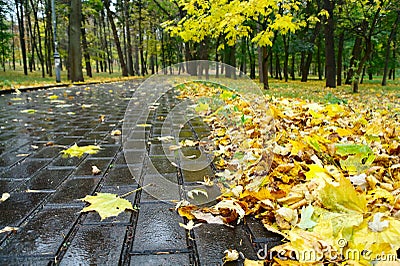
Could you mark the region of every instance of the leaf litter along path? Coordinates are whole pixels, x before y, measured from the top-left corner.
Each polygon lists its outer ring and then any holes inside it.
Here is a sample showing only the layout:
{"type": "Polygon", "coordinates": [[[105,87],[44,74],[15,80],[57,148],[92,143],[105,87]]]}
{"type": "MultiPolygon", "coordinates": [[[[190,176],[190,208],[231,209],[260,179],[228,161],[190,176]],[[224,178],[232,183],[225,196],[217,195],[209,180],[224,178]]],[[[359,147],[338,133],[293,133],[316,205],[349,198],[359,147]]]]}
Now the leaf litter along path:
{"type": "Polygon", "coordinates": [[[243,219],[245,215],[254,215],[261,220],[266,228],[283,236],[287,241],[269,250],[280,256],[268,257],[273,263],[295,265],[300,264],[345,263],[367,265],[373,260],[394,264],[400,247],[400,106],[397,91],[388,91],[385,96],[375,94],[359,99],[357,95],[343,99],[329,92],[324,96],[325,104],[297,99],[267,97],[272,112],[257,112],[261,107],[255,106],[252,111],[239,94],[222,88],[214,88],[198,81],[183,88],[181,97],[188,97],[199,103],[195,109],[210,125],[214,143],[213,153],[217,155],[216,164],[223,171],[217,174],[224,192],[218,204],[210,208],[199,208],[195,206],[182,206],[177,210],[181,215],[190,219],[214,223],[222,220],[227,224],[233,224],[243,219]],[[268,116],[273,116],[276,133],[273,148],[259,137],[268,125],[268,116]],[[266,155],[273,153],[272,167],[268,173],[261,173],[266,155]],[[223,101],[224,109],[212,105],[216,100],[223,101]]]}
{"type": "MultiPolygon", "coordinates": [[[[120,129],[126,105],[136,84],[132,83],[117,84],[44,91],[1,97],[1,134],[2,146],[0,183],[1,193],[10,193],[0,205],[1,214],[1,229],[6,229],[0,235],[0,261],[9,265],[29,264],[34,261],[38,265],[57,262],[64,265],[91,263],[102,265],[119,263],[127,265],[159,264],[168,265],[187,265],[191,264],[212,265],[221,264],[224,251],[233,250],[225,253],[230,260],[240,253],[239,258],[257,259],[256,252],[266,250],[263,242],[279,244],[280,238],[267,232],[252,218],[243,216],[243,211],[258,213],[252,206],[257,204],[261,219],[272,210],[262,212],[270,193],[264,189],[256,195],[263,200],[252,199],[254,192],[241,199],[245,185],[232,187],[231,192],[240,195],[238,199],[231,196],[223,201],[211,213],[193,212],[193,217],[218,223],[231,222],[234,228],[219,224],[199,225],[179,218],[168,204],[160,202],[143,192],[136,193],[127,198],[134,206],[135,212],[127,211],[114,218],[101,219],[96,213],[80,213],[85,205],[80,199],[95,192],[110,193],[121,195],[138,188],[124,161],[119,135],[112,132],[120,129]],[[75,142],[80,147],[98,145],[102,148],[95,154],[66,158],[59,152],[73,146],[75,142]],[[93,166],[100,170],[100,174],[93,175],[93,166]],[[223,213],[224,217],[219,219],[217,211],[223,213]],[[240,217],[245,223],[235,224],[240,217]],[[184,230],[185,225],[191,234],[184,230]]],[[[137,174],[146,172],[142,163],[144,153],[148,152],[143,139],[132,143],[131,149],[139,160],[135,167],[137,174]]],[[[317,222],[313,217],[316,207],[305,208],[301,215],[299,225],[306,230],[317,222]]],[[[377,231],[386,229],[390,224],[387,216],[379,214],[374,216],[370,227],[377,231]]],[[[364,165],[372,155],[367,148],[356,146],[349,151],[360,150],[362,161],[364,165]]],[[[155,140],[148,148],[153,159],[159,160],[161,155],[155,140]]],[[[215,132],[222,146],[230,142],[225,129],[215,132]]],[[[155,134],[157,121],[152,123],[143,118],[139,125],[155,124],[147,129],[150,134],[155,134]]],[[[284,148],[276,148],[284,151],[286,139],[281,137],[277,143],[284,148]]],[[[185,140],[196,137],[193,133],[192,137],[185,135],[180,144],[193,144],[185,140]]],[[[278,104],[276,113],[291,114],[278,104]]],[[[239,120],[244,123],[249,123],[249,117],[240,115],[239,120]]],[[[250,162],[257,159],[255,153],[245,158],[250,162]]],[[[159,118],[166,116],[161,104],[159,111],[159,118]]],[[[314,150],[309,159],[306,163],[314,163],[314,150]]],[[[246,154],[239,153],[235,159],[242,160],[246,154]]],[[[222,165],[230,163],[227,156],[225,161],[217,161],[222,165]]],[[[232,93],[226,93],[221,97],[228,100],[232,93]]],[[[209,184],[218,180],[199,180],[209,184]]],[[[181,181],[183,186],[191,186],[190,182],[181,181]]],[[[228,156],[230,152],[225,149],[222,153],[228,156]]],[[[172,103],[175,95],[168,95],[172,103]]],[[[292,100],[279,99],[278,103],[292,100]]],[[[345,147],[340,153],[349,152],[345,147]]],[[[196,128],[200,132],[207,132],[203,129],[196,128]]],[[[348,156],[356,157],[357,152],[348,156]]],[[[292,118],[284,118],[285,123],[292,118]]],[[[175,178],[173,171],[169,177],[175,178]]],[[[199,111],[207,109],[203,106],[199,111]]],[[[281,211],[283,218],[286,213],[281,211]]],[[[346,155],[341,159],[346,161],[346,155]]],[[[218,178],[223,181],[224,176],[218,178]]]]}

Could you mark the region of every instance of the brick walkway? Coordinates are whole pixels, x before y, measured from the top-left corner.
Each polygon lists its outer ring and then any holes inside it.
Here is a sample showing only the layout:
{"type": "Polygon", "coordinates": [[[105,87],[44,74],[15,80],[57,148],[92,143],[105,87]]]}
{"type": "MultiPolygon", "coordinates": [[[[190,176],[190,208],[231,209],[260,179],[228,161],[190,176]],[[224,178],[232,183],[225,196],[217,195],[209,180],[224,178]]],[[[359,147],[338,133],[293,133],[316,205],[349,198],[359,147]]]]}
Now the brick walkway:
{"type": "MultiPolygon", "coordinates": [[[[129,166],[136,177],[132,176],[125,159],[121,136],[111,136],[112,130],[121,129],[126,108],[139,82],[130,82],[27,92],[17,95],[4,95],[0,97],[0,193],[8,192],[12,196],[0,205],[0,229],[6,226],[19,227],[17,233],[0,233],[0,265],[214,265],[221,265],[224,250],[231,248],[242,252],[247,258],[256,259],[258,250],[267,243],[279,240],[266,232],[258,222],[248,218],[244,224],[231,228],[225,226],[204,224],[194,229],[190,235],[178,224],[186,222],[174,211],[174,205],[155,199],[145,191],[140,190],[126,198],[137,207],[136,211],[126,211],[118,216],[101,221],[97,213],[79,213],[85,204],[77,199],[96,192],[108,192],[121,195],[153,181],[149,159],[164,176],[177,184],[176,199],[182,199],[184,189],[201,180],[205,174],[213,175],[213,168],[209,167],[197,172],[182,171],[170,163],[156,138],[161,135],[162,120],[177,101],[172,93],[166,94],[147,118],[137,114],[137,123],[153,124],[142,134],[133,134],[125,148],[130,155],[129,166]],[[61,158],[62,146],[69,146],[75,143],[79,145],[99,144],[102,149],[99,153],[78,158],[61,158]],[[91,175],[92,165],[96,165],[101,171],[100,175],[91,175]],[[59,95],[58,99],[50,100],[49,95],[59,95]]],[[[195,139],[208,135],[207,127],[200,121],[193,120],[182,128],[179,136],[195,139]]],[[[136,101],[146,103],[147,95],[141,95],[136,101]]],[[[198,154],[193,148],[188,148],[184,154],[198,154]]]]}

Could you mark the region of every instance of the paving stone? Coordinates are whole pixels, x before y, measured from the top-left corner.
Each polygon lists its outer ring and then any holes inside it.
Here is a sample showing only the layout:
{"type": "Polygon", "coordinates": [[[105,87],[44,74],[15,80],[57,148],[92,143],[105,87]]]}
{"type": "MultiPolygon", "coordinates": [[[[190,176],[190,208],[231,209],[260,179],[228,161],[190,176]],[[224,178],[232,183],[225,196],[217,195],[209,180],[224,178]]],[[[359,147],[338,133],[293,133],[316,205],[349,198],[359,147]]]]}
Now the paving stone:
{"type": "Polygon", "coordinates": [[[4,256],[0,256],[0,265],[15,266],[25,265],[34,266],[40,266],[47,265],[51,262],[54,262],[54,257],[44,256],[46,257],[32,256],[22,257],[4,256]]]}
{"type": "Polygon", "coordinates": [[[36,159],[34,160],[30,159],[26,159],[20,164],[13,167],[8,171],[0,175],[0,178],[4,178],[21,179],[29,177],[36,173],[39,170],[47,164],[51,162],[47,159],[36,159]]]}
{"type": "Polygon", "coordinates": [[[124,148],[124,149],[141,150],[145,150],[146,148],[146,142],[143,140],[129,140],[125,142],[123,146],[124,148]]]}
{"type": "MultiPolygon", "coordinates": [[[[213,171],[210,166],[208,166],[205,168],[200,170],[194,171],[189,170],[190,168],[185,168],[188,166],[186,165],[185,167],[182,171],[184,182],[190,182],[203,181],[205,176],[213,177],[214,175],[213,171]],[[186,169],[188,169],[188,170],[183,170],[186,169]]],[[[199,167],[193,166],[193,169],[197,169],[199,167]]]]}
{"type": "Polygon", "coordinates": [[[71,145],[78,142],[81,137],[75,136],[64,136],[61,138],[56,140],[55,144],[65,146],[71,145]]]}
{"type": "Polygon", "coordinates": [[[12,234],[3,244],[0,250],[0,256],[8,255],[12,254],[16,256],[25,255],[23,256],[36,255],[47,255],[54,256],[64,239],[73,225],[79,214],[80,209],[68,208],[63,209],[43,209],[31,220],[23,227],[18,230],[16,234],[12,234]]]}
{"type": "Polygon", "coordinates": [[[210,224],[204,224],[201,226],[193,229],[194,231],[197,248],[201,265],[222,265],[223,263],[222,259],[224,256],[224,251],[228,249],[234,249],[243,253],[246,258],[256,260],[257,256],[251,243],[248,236],[242,226],[238,226],[231,228],[224,225],[210,224]]]}
{"type": "Polygon", "coordinates": [[[65,203],[78,202],[79,199],[83,198],[87,195],[92,194],[94,190],[100,181],[100,177],[77,178],[72,177],[61,185],[50,199],[49,202],[52,203],[65,203]]]}
{"type": "Polygon", "coordinates": [[[125,159],[128,164],[142,164],[145,156],[147,152],[146,150],[132,150],[124,149],[124,153],[125,159]]]}
{"type": "Polygon", "coordinates": [[[146,171],[150,173],[154,173],[154,171],[158,172],[159,173],[167,173],[167,174],[171,173],[175,173],[177,172],[177,168],[171,162],[167,157],[156,157],[152,156],[152,157],[147,158],[147,163],[146,163],[148,166],[146,171]]]}
{"type": "Polygon", "coordinates": [[[190,261],[189,255],[186,253],[182,253],[180,254],[175,254],[143,255],[132,255],[130,258],[130,265],[133,266],[139,265],[148,266],[164,266],[169,265],[174,266],[178,265],[182,266],[186,266],[193,265],[190,261]]]}
{"type": "Polygon", "coordinates": [[[39,150],[40,151],[32,156],[34,158],[53,158],[58,156],[62,150],[64,150],[63,148],[54,146],[49,146],[51,147],[45,147],[39,150]]]}
{"type": "Polygon", "coordinates": [[[152,251],[170,249],[186,249],[186,233],[184,229],[179,226],[179,222],[183,222],[181,217],[176,212],[169,209],[171,206],[167,204],[158,203],[156,204],[140,204],[139,216],[132,248],[131,252],[142,252],[148,250],[152,251]]]}
{"type": "Polygon", "coordinates": [[[48,194],[46,193],[37,193],[17,192],[13,192],[8,200],[0,204],[0,214],[1,212],[0,221],[0,227],[11,226],[18,226],[22,219],[23,219],[33,210],[38,207],[48,194]]]}
{"type": "Polygon", "coordinates": [[[99,158],[94,158],[90,159],[88,158],[82,162],[74,172],[74,175],[79,176],[83,176],[85,175],[92,176],[92,166],[97,166],[97,168],[101,170],[101,174],[99,175],[103,175],[109,166],[110,162],[111,162],[112,158],[105,158],[107,159],[99,158]]]}
{"type": "Polygon", "coordinates": [[[88,133],[85,137],[85,139],[92,140],[101,140],[105,138],[107,136],[108,132],[92,132],[88,133]]]}
{"type": "Polygon", "coordinates": [[[89,225],[80,227],[74,238],[70,244],[60,264],[61,265],[117,265],[121,255],[118,251],[122,250],[125,236],[126,226],[106,225],[89,225]]]}
{"type": "Polygon", "coordinates": [[[8,193],[12,191],[21,185],[26,181],[22,180],[16,180],[4,179],[0,179],[0,194],[5,193],[3,192],[8,192],[8,193]]]}
{"type": "Polygon", "coordinates": [[[100,145],[100,151],[95,154],[89,155],[89,158],[97,158],[106,157],[110,158],[111,157],[115,157],[116,153],[117,153],[121,146],[119,145],[100,145]]]}
{"type": "Polygon", "coordinates": [[[72,169],[57,169],[53,170],[45,169],[41,171],[36,175],[29,180],[25,185],[27,189],[36,190],[46,190],[56,189],[59,184],[66,178],[67,178],[70,173],[72,173],[72,169]]]}
{"type": "Polygon", "coordinates": [[[58,158],[53,161],[50,165],[53,166],[76,166],[82,161],[84,157],[79,158],[77,157],[64,157],[63,155],[59,155],[58,158]]]}
{"type": "Polygon", "coordinates": [[[137,180],[140,176],[140,171],[143,165],[139,165],[135,166],[131,165],[129,167],[125,165],[116,165],[111,168],[109,172],[104,178],[104,184],[107,185],[119,186],[120,185],[128,185],[137,184],[137,180]],[[134,173],[136,173],[134,177],[134,175],[132,175],[130,168],[131,168],[134,173]]]}
{"type": "Polygon", "coordinates": [[[141,202],[146,202],[163,201],[172,204],[173,201],[177,200],[177,201],[181,200],[180,193],[180,187],[177,180],[177,173],[165,174],[157,174],[155,175],[146,173],[143,178],[143,182],[142,185],[144,188],[142,192],[141,198],[141,202]]]}
{"type": "Polygon", "coordinates": [[[174,152],[170,150],[169,150],[167,145],[166,144],[164,148],[163,145],[155,144],[150,146],[150,150],[149,155],[152,156],[173,156],[174,154],[174,152]]]}

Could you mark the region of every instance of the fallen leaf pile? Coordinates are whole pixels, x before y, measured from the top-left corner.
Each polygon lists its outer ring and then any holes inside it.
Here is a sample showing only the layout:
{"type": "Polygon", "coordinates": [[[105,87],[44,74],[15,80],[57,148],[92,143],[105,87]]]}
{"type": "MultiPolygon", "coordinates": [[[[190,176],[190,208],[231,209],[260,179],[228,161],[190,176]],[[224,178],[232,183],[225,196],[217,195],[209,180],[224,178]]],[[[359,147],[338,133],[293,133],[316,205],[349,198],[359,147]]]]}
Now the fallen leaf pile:
{"type": "Polygon", "coordinates": [[[372,106],[351,99],[340,101],[332,101],[336,96],[331,95],[326,104],[298,99],[252,96],[245,96],[251,103],[236,91],[202,82],[191,82],[181,89],[179,98],[188,98],[197,103],[195,109],[211,127],[210,137],[214,145],[208,148],[215,154],[214,164],[220,169],[214,182],[221,188],[222,193],[216,206],[202,208],[188,204],[181,204],[178,209],[179,214],[189,219],[231,225],[238,223],[248,215],[252,215],[260,219],[266,228],[283,236],[285,240],[283,244],[274,248],[282,256],[273,260],[280,264],[283,255],[292,258],[296,253],[294,263],[346,262],[365,265],[382,255],[395,257],[400,244],[400,103],[396,100],[372,106]],[[357,258],[345,256],[351,252],[359,254],[357,258]],[[306,251],[316,256],[301,256],[306,251]]]}

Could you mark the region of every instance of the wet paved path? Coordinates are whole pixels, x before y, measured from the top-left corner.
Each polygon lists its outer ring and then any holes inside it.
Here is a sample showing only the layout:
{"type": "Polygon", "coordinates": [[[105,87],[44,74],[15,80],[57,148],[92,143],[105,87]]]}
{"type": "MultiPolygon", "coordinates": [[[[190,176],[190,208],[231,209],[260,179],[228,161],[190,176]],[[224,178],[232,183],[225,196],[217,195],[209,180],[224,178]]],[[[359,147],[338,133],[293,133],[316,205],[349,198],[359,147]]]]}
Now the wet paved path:
{"type": "MultiPolygon", "coordinates": [[[[247,258],[256,259],[256,252],[268,238],[264,229],[254,220],[248,219],[245,224],[232,228],[220,225],[203,225],[194,229],[190,237],[178,224],[186,222],[174,211],[174,206],[158,200],[145,192],[140,190],[126,198],[134,204],[136,211],[126,211],[118,216],[101,221],[97,213],[79,213],[85,204],[77,199],[96,192],[108,192],[121,195],[144,184],[151,174],[146,160],[152,160],[156,168],[182,187],[191,186],[193,182],[202,180],[204,174],[214,174],[211,167],[199,172],[186,173],[170,164],[155,137],[160,136],[160,120],[177,101],[172,93],[165,95],[149,117],[138,117],[138,122],[153,124],[144,134],[130,140],[129,150],[136,161],[131,167],[138,178],[134,179],[125,160],[120,136],[112,136],[111,131],[122,128],[125,111],[139,81],[96,85],[27,92],[17,95],[0,95],[0,195],[6,191],[12,196],[0,205],[0,229],[7,226],[19,227],[17,233],[0,233],[0,265],[221,265],[224,250],[231,248],[242,252],[247,258]],[[78,158],[62,158],[60,151],[76,142],[80,146],[94,144],[100,145],[102,149],[99,153],[78,158]],[[102,172],[98,175],[92,175],[92,165],[96,165],[102,172]]],[[[192,121],[181,130],[182,138],[197,138],[207,135],[207,127],[200,122],[192,121]]],[[[141,95],[136,101],[146,103],[146,95],[141,95]]],[[[176,193],[183,197],[182,192],[177,189],[176,193]]],[[[187,154],[198,152],[188,149],[187,154]]]]}

